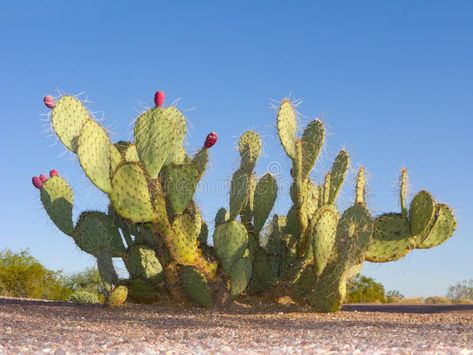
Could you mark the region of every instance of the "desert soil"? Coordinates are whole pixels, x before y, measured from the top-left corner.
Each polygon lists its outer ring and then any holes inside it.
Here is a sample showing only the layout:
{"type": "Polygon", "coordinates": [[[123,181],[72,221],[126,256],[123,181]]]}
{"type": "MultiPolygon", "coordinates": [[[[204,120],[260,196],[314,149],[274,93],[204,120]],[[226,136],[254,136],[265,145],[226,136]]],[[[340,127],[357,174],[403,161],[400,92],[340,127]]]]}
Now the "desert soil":
{"type": "Polygon", "coordinates": [[[444,353],[473,354],[473,306],[345,306],[345,311],[332,314],[316,314],[302,308],[281,307],[269,309],[240,305],[229,311],[213,311],[186,307],[174,308],[161,306],[129,305],[109,310],[95,305],[82,305],[54,302],[8,299],[2,298],[0,302],[0,354],[35,353],[119,353],[170,354],[203,353],[223,354],[232,353],[251,354],[308,353],[375,353],[379,354],[444,353]]]}

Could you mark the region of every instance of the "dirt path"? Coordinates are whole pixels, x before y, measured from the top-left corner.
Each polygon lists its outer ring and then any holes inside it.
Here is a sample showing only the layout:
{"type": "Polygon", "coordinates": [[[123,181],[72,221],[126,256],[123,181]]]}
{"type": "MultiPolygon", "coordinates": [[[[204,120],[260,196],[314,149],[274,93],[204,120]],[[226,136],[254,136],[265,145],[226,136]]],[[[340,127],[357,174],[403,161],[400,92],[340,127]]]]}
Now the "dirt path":
{"type": "Polygon", "coordinates": [[[269,311],[242,308],[225,312],[187,308],[175,309],[153,306],[127,306],[116,309],[104,309],[100,306],[88,306],[49,302],[0,299],[0,354],[27,353],[35,352],[64,354],[69,353],[168,353],[240,353],[244,354],[261,353],[366,353],[375,352],[379,354],[408,353],[473,353],[473,306],[461,307],[428,306],[421,314],[422,306],[388,306],[380,305],[346,306],[346,311],[333,314],[317,314],[299,309],[281,309],[269,311]],[[365,309],[378,312],[359,312],[365,309]],[[403,309],[415,313],[402,313],[403,309]]]}

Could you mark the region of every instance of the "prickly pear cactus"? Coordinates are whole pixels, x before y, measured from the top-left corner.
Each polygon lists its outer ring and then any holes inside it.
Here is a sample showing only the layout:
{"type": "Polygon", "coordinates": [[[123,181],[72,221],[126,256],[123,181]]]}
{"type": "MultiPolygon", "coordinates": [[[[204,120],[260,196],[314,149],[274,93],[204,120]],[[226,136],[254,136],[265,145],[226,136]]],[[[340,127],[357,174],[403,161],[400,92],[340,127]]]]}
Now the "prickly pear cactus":
{"type": "Polygon", "coordinates": [[[106,130],[102,128],[79,99],[67,95],[57,99],[47,95],[43,101],[51,111],[51,127],[66,148],[76,155],[85,174],[96,187],[108,196],[110,203],[107,211],[83,211],[77,221],[73,220],[74,195],[71,188],[56,170],[33,177],[32,184],[40,190],[41,202],[53,223],[64,233],[72,238],[78,247],[96,258],[107,305],[121,305],[128,299],[133,302],[150,303],[171,297],[180,302],[189,301],[206,308],[225,304],[245,295],[272,297],[289,296],[299,303],[310,305],[315,311],[332,312],[339,309],[345,297],[347,281],[360,271],[363,261],[384,262],[400,259],[414,249],[425,249],[439,245],[450,238],[457,226],[453,212],[446,204],[438,203],[428,191],[419,191],[409,204],[407,200],[407,170],[402,168],[400,180],[400,211],[372,217],[367,206],[364,167],[358,171],[353,205],[343,212],[337,210],[337,200],[350,167],[350,155],[343,148],[336,156],[331,168],[320,182],[316,182],[311,174],[325,141],[325,128],[321,120],[316,119],[301,128],[294,105],[287,99],[282,101],[277,114],[277,131],[283,149],[292,163],[290,195],[291,205],[286,216],[279,214],[270,218],[278,193],[276,178],[270,172],[257,177],[255,170],[262,147],[260,136],[254,131],[246,131],[238,141],[240,165],[231,178],[228,209],[221,207],[215,218],[212,244],[208,244],[208,228],[193,197],[209,161],[209,150],[218,140],[216,132],[209,133],[202,146],[193,157],[189,156],[183,144],[186,131],[186,117],[174,106],[164,107],[165,92],[157,91],[154,97],[155,107],[143,112],[135,121],[133,141],[112,142],[106,130]],[[123,258],[129,277],[121,280],[114,266],[114,258],[123,258]]]}

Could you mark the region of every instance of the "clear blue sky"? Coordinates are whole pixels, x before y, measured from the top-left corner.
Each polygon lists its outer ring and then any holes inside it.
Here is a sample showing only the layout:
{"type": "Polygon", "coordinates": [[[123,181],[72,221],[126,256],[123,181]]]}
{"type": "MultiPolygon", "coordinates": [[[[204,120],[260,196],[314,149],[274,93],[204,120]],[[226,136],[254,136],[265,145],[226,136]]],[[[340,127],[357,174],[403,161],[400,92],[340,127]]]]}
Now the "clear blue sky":
{"type": "MultiPolygon", "coordinates": [[[[180,97],[179,108],[190,109],[186,114],[191,126],[187,140],[190,151],[196,151],[209,131],[218,131],[220,140],[211,153],[211,165],[204,178],[210,191],[200,191],[197,199],[209,221],[220,206],[228,206],[226,192],[216,186],[214,181],[226,181],[238,164],[237,153],[234,148],[238,136],[247,129],[256,129],[263,136],[265,156],[260,160],[257,171],[261,175],[269,167],[276,172],[283,184],[275,212],[285,213],[288,205],[287,186],[290,164],[278,143],[274,125],[276,112],[270,108],[270,100],[288,96],[304,99],[300,109],[306,120],[321,116],[329,129],[328,145],[312,176],[319,180],[342,145],[350,151],[354,168],[364,164],[369,172],[369,205],[374,214],[398,209],[396,183],[400,167],[409,167],[412,192],[425,188],[457,210],[458,229],[454,237],[445,244],[432,250],[414,251],[401,261],[383,264],[366,264],[364,273],[409,296],[444,294],[449,284],[473,276],[473,188],[473,142],[473,1],[174,1],[11,1],[0,2],[0,113],[4,135],[0,141],[2,182],[0,186],[0,248],[30,249],[33,255],[50,268],[73,272],[93,264],[93,259],[77,249],[71,239],[61,234],[49,221],[40,204],[38,191],[31,186],[30,177],[55,168],[70,181],[76,196],[75,217],[84,209],[104,208],[106,200],[87,180],[74,160],[54,138],[42,132],[43,96],[59,89],[74,94],[85,91],[93,103],[88,106],[105,117],[104,123],[116,140],[129,137],[129,123],[146,104],[151,104],[154,90],[166,90],[168,103],[180,97]]],[[[339,207],[346,208],[353,198],[353,171],[340,199],[339,207]]]]}

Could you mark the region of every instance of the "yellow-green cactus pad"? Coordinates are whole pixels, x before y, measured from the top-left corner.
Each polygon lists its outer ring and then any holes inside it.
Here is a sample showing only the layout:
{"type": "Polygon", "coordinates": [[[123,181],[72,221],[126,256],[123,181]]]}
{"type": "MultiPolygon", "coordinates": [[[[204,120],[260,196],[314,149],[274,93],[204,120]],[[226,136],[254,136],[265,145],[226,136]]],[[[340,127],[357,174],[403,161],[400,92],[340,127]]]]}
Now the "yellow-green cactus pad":
{"type": "Polygon", "coordinates": [[[277,184],[275,179],[269,172],[258,181],[254,194],[254,209],[253,207],[254,225],[255,233],[259,234],[265,223],[274,205],[277,195],[277,184]]]}
{"type": "Polygon", "coordinates": [[[197,257],[201,254],[198,248],[198,238],[201,228],[201,220],[200,216],[193,217],[188,214],[182,214],[175,217],[172,225],[175,235],[171,241],[172,245],[167,246],[172,249],[172,254],[177,262],[187,265],[195,265],[197,257]]]}
{"type": "Polygon", "coordinates": [[[149,222],[155,220],[156,217],[151,200],[151,196],[148,187],[148,183],[144,172],[140,165],[136,163],[125,163],[117,169],[112,178],[112,190],[110,194],[111,201],[116,212],[121,216],[135,223],[149,222]]]}
{"type": "Polygon", "coordinates": [[[426,236],[423,240],[418,240],[417,243],[416,248],[421,249],[431,248],[441,244],[450,238],[455,230],[456,226],[456,221],[452,210],[446,205],[442,204],[438,204],[436,210],[436,218],[434,223],[430,230],[426,236]]]}
{"type": "Polygon", "coordinates": [[[130,144],[126,150],[125,153],[124,157],[126,162],[140,162],[136,147],[134,144],[130,144]]]}
{"type": "Polygon", "coordinates": [[[247,287],[251,277],[252,271],[252,266],[251,262],[247,256],[236,261],[231,270],[230,275],[230,281],[231,285],[230,292],[232,298],[234,299],[244,292],[247,287]]]}
{"type": "Polygon", "coordinates": [[[297,159],[296,138],[297,130],[297,126],[296,113],[291,103],[286,98],[282,102],[278,112],[277,119],[277,128],[279,137],[282,145],[287,155],[293,160],[297,159]]]}
{"type": "Polygon", "coordinates": [[[229,220],[229,214],[225,208],[220,208],[217,213],[215,219],[215,228],[229,220]]]}
{"type": "MultiPolygon", "coordinates": [[[[204,148],[200,149],[194,156],[192,160],[192,164],[197,170],[199,175],[199,179],[201,178],[204,173],[207,166],[208,160],[208,149],[204,147],[204,148]]],[[[183,163],[186,160],[184,159],[183,163]]]]}
{"type": "Polygon", "coordinates": [[[215,250],[224,270],[228,273],[230,273],[233,266],[236,261],[242,258],[248,246],[248,236],[247,231],[243,225],[235,220],[230,222],[227,222],[218,226],[215,230],[213,238],[214,246],[215,250]]]}
{"type": "Polygon", "coordinates": [[[162,281],[163,277],[163,269],[153,249],[144,245],[132,245],[127,251],[125,259],[125,264],[132,278],[135,279],[148,280],[154,283],[162,281]]]}
{"type": "Polygon", "coordinates": [[[411,202],[409,210],[409,218],[411,234],[417,237],[418,240],[423,240],[426,236],[435,220],[435,210],[436,204],[433,198],[429,192],[423,190],[416,194],[414,198],[411,202]]]}
{"type": "Polygon", "coordinates": [[[182,284],[184,290],[191,300],[197,304],[203,307],[208,308],[212,308],[213,304],[211,293],[208,286],[207,281],[203,275],[198,271],[194,268],[189,266],[183,266],[180,271],[180,277],[182,284]]]}
{"type": "Polygon", "coordinates": [[[416,241],[416,237],[411,235],[408,219],[401,214],[393,213],[389,213],[377,217],[374,222],[374,232],[369,246],[365,253],[365,260],[372,262],[385,262],[397,260],[406,255],[415,247],[416,241]]]}
{"type": "Polygon", "coordinates": [[[163,170],[163,186],[167,200],[174,214],[182,214],[192,199],[198,182],[198,170],[192,165],[168,165],[163,170]]]}
{"type": "Polygon", "coordinates": [[[309,179],[307,180],[306,181],[304,190],[305,196],[304,201],[304,205],[307,212],[307,215],[310,219],[316,211],[318,207],[319,193],[319,192],[318,188],[314,182],[309,179]]]}
{"type": "Polygon", "coordinates": [[[329,204],[335,204],[335,202],[345,179],[349,165],[349,155],[345,150],[341,150],[338,154],[332,166],[330,174],[330,181],[329,204]]]}
{"type": "Polygon", "coordinates": [[[314,260],[314,270],[317,277],[321,274],[327,263],[331,254],[335,241],[337,230],[337,225],[339,217],[335,207],[332,205],[326,205],[318,210],[312,218],[310,228],[308,232],[311,240],[314,260]]]}
{"type": "Polygon", "coordinates": [[[126,286],[122,285],[118,285],[111,291],[105,303],[109,306],[118,306],[124,304],[127,298],[128,294],[128,289],[126,286]]]}
{"type": "Polygon", "coordinates": [[[121,165],[122,161],[122,156],[119,149],[118,149],[116,144],[114,145],[110,145],[110,178],[112,177],[118,167],[121,165]]]}
{"type": "Polygon", "coordinates": [[[156,179],[163,166],[172,152],[182,145],[186,130],[185,120],[181,112],[175,107],[162,108],[158,107],[149,110],[142,114],[137,120],[134,131],[136,149],[141,161],[144,165],[151,178],[156,179]]]}
{"type": "Polygon", "coordinates": [[[80,163],[85,173],[89,178],[98,188],[106,193],[110,193],[111,191],[110,173],[111,159],[111,147],[112,145],[105,130],[92,120],[88,120],[83,126],[78,140],[77,155],[78,153],[80,163]]]}
{"type": "Polygon", "coordinates": [[[113,257],[119,257],[124,255],[125,249],[120,234],[111,217],[101,212],[95,211],[88,211],[82,213],[76,225],[74,239],[77,245],[84,251],[93,255],[97,255],[102,250],[108,250],[113,257]]]}
{"type": "Polygon", "coordinates": [[[58,176],[54,176],[46,181],[43,185],[40,194],[42,203],[49,216],[56,226],[64,233],[71,236],[74,234],[74,230],[72,218],[73,197],[73,193],[70,187],[64,179],[58,176]]]}
{"type": "Polygon", "coordinates": [[[261,151],[262,145],[261,140],[259,136],[256,132],[252,131],[247,131],[240,137],[238,147],[241,158],[241,166],[247,173],[251,172],[254,168],[261,151]]]}
{"type": "Polygon", "coordinates": [[[230,199],[230,217],[229,215],[230,220],[234,220],[238,215],[247,202],[249,198],[249,177],[247,173],[242,169],[238,169],[234,174],[231,182],[230,199]]]}
{"type": "Polygon", "coordinates": [[[320,120],[317,119],[309,123],[303,133],[301,141],[302,143],[302,179],[306,179],[309,175],[314,166],[318,156],[324,143],[324,138],[325,132],[323,124],[320,120]]]}
{"type": "Polygon", "coordinates": [[[76,152],[77,148],[77,140],[83,126],[90,118],[90,114],[80,100],[77,99],[71,96],[62,96],[57,102],[51,114],[52,125],[56,134],[64,145],[71,151],[76,152]]]}

